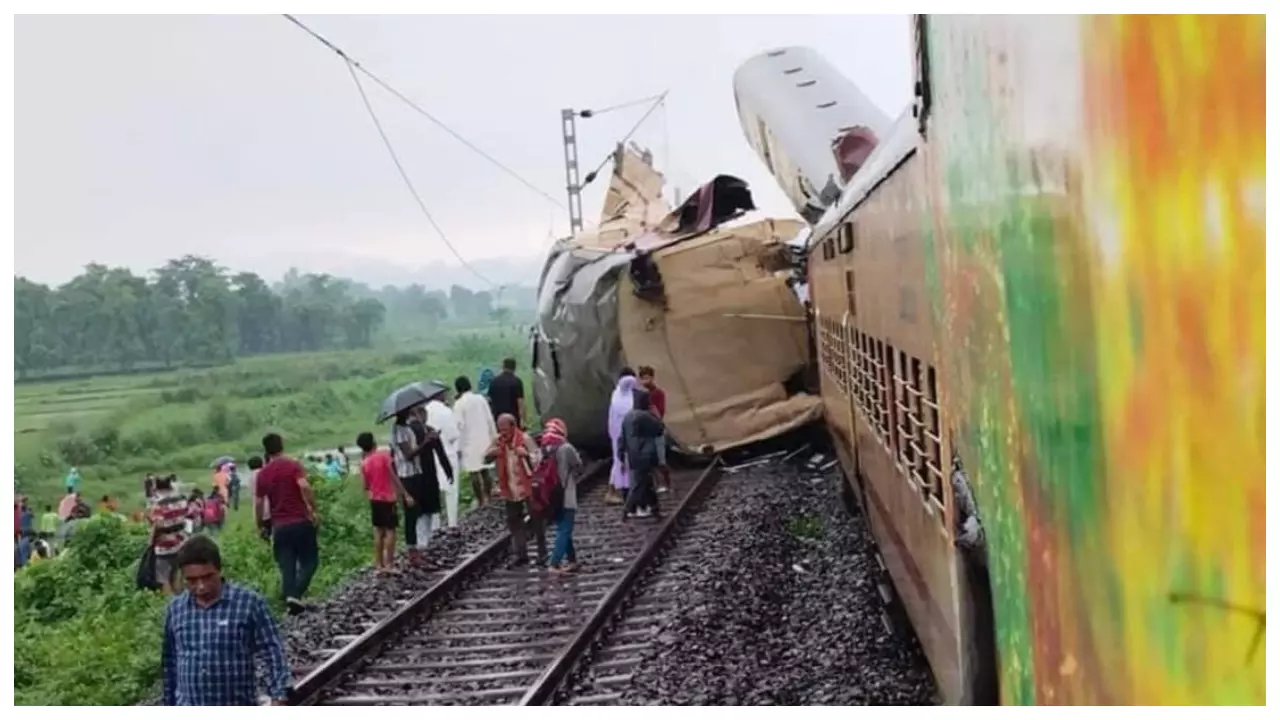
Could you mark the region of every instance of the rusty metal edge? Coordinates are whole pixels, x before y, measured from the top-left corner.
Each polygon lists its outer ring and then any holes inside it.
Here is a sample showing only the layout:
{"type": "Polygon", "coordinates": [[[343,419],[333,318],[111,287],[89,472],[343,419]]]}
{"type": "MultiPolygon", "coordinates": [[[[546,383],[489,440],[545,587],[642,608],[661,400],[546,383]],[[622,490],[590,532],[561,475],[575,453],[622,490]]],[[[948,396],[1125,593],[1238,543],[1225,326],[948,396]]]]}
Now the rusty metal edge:
{"type": "MultiPolygon", "coordinates": [[[[378,622],[294,684],[289,693],[289,705],[312,705],[321,693],[352,668],[378,650],[389,637],[416,621],[437,602],[448,597],[463,581],[501,555],[509,547],[510,533],[504,532],[496,536],[471,557],[451,570],[445,577],[406,604],[378,622]]],[[[609,467],[609,461],[595,461],[580,482],[581,486],[604,478],[609,467]]]]}
{"type": "Polygon", "coordinates": [[[572,672],[577,661],[592,644],[601,629],[626,598],[635,583],[672,534],[678,522],[693,505],[715,476],[722,459],[716,455],[675,510],[668,515],[660,529],[631,564],[623,576],[600,601],[590,617],[584,622],[581,630],[565,646],[520,700],[519,705],[550,705],[563,684],[572,672]]]}

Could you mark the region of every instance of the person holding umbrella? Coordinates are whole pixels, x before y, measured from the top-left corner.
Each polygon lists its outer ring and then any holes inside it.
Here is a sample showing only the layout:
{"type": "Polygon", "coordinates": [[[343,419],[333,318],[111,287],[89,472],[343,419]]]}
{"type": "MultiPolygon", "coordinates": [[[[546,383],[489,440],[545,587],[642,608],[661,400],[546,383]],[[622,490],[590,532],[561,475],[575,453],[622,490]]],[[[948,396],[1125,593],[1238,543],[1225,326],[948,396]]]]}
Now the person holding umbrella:
{"type": "Polygon", "coordinates": [[[440,510],[440,496],[438,479],[432,453],[452,482],[454,471],[437,434],[428,431],[422,406],[442,391],[444,387],[431,383],[412,383],[394,392],[383,401],[378,422],[395,417],[390,440],[395,471],[406,492],[405,509],[405,541],[411,564],[421,564],[425,547],[440,510]]]}

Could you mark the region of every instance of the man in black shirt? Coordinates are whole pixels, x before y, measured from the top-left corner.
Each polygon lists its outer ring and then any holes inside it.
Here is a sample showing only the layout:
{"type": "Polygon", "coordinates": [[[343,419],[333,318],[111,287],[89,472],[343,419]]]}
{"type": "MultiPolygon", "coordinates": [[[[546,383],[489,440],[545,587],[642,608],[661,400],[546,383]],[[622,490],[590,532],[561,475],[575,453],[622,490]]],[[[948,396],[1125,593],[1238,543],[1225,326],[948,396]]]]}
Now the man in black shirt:
{"type": "Polygon", "coordinates": [[[495,419],[504,414],[509,414],[516,418],[518,425],[522,430],[525,426],[525,404],[523,384],[520,378],[515,374],[516,362],[515,358],[507,358],[502,361],[502,372],[491,381],[488,393],[491,409],[494,415],[495,419]]]}

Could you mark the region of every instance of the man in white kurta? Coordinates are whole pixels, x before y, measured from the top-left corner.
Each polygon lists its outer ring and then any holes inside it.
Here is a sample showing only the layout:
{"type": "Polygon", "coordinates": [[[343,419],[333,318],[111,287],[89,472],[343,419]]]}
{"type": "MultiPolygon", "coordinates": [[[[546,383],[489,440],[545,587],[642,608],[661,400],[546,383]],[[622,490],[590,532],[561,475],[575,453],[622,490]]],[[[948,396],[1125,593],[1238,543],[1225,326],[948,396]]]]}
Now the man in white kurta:
{"type": "Polygon", "coordinates": [[[448,478],[436,457],[431,460],[437,464],[437,474],[445,494],[445,507],[449,527],[456,527],[458,519],[458,483],[460,476],[457,470],[459,466],[459,453],[460,433],[459,426],[454,413],[444,401],[443,393],[426,404],[425,409],[427,413],[427,425],[438,431],[447,457],[454,470],[453,478],[448,478]]]}
{"type": "Polygon", "coordinates": [[[470,477],[476,504],[480,506],[487,504],[492,486],[492,472],[484,455],[497,435],[497,429],[489,403],[483,395],[473,392],[471,383],[466,376],[457,378],[455,385],[458,395],[454,405],[454,414],[457,419],[461,438],[460,445],[461,467],[470,477]]]}

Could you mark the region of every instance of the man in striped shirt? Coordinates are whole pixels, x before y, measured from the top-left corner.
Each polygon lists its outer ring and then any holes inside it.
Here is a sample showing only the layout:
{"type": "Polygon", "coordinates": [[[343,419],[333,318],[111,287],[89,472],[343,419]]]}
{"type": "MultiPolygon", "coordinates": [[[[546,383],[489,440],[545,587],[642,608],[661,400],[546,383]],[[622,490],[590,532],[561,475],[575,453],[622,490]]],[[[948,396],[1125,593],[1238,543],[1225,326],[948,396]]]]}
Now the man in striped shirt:
{"type": "Polygon", "coordinates": [[[156,493],[148,513],[152,529],[151,541],[155,554],[156,581],[161,585],[165,593],[173,595],[177,568],[175,561],[178,551],[188,537],[186,523],[189,509],[186,498],[174,489],[175,477],[171,475],[156,481],[156,493]]]}

